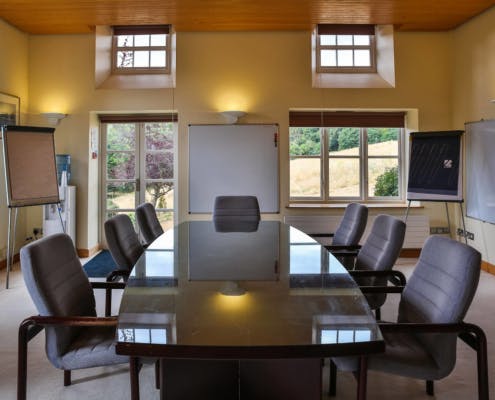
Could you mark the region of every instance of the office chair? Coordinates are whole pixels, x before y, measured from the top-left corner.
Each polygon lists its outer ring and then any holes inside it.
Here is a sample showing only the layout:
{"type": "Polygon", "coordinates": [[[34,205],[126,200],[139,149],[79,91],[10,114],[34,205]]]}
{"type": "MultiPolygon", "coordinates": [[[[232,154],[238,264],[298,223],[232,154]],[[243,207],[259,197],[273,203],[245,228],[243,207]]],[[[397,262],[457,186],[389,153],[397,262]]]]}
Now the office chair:
{"type": "Polygon", "coordinates": [[[214,204],[213,221],[217,222],[238,221],[260,221],[260,210],[258,201],[255,196],[216,196],[214,204]]]}
{"type": "MultiPolygon", "coordinates": [[[[478,396],[480,400],[488,400],[487,344],[484,332],[476,325],[462,322],[476,291],[479,279],[481,258],[480,253],[471,247],[444,237],[432,236],[426,241],[412,275],[403,289],[399,306],[397,323],[379,323],[387,347],[384,353],[369,356],[363,368],[359,367],[357,358],[348,357],[331,358],[339,370],[355,372],[366,380],[366,368],[407,377],[426,380],[426,392],[432,396],[434,391],[433,381],[441,379],[449,375],[456,363],[456,344],[458,336],[477,352],[478,384],[478,396]]],[[[331,371],[330,394],[335,396],[335,370],[331,371]]],[[[381,288],[386,291],[391,286],[381,288]]]]}
{"type": "Polygon", "coordinates": [[[314,238],[332,237],[332,247],[335,251],[341,248],[340,246],[345,246],[348,250],[350,245],[359,248],[359,242],[365,230],[368,216],[368,208],[364,205],[357,203],[350,203],[346,208],[343,216],[338,227],[334,233],[311,233],[308,235],[314,238]]]}
{"type": "Polygon", "coordinates": [[[45,328],[45,346],[48,359],[55,368],[64,370],[64,386],[71,385],[71,371],[77,369],[126,363],[131,362],[131,391],[139,393],[138,384],[138,363],[136,359],[116,354],[114,345],[117,321],[116,317],[106,318],[97,317],[93,288],[123,288],[125,284],[116,282],[89,282],[74,248],[71,238],[65,234],[54,234],[31,243],[21,248],[20,254],[22,274],[29,293],[40,315],[27,318],[20,324],[19,331],[18,354],[18,400],[26,399],[27,363],[28,342],[45,328]]]}
{"type": "MultiPolygon", "coordinates": [[[[107,282],[115,281],[121,278],[126,282],[133,267],[144,251],[144,249],[138,238],[131,220],[127,214],[119,214],[107,220],[104,224],[105,235],[109,250],[118,268],[110,273],[107,277],[107,282]]],[[[105,315],[110,315],[111,309],[111,299],[110,292],[107,290],[106,307],[105,315]]]]}
{"type": "Polygon", "coordinates": [[[140,232],[144,240],[144,244],[146,247],[164,232],[162,227],[157,217],[156,211],[154,207],[151,203],[144,203],[139,205],[136,209],[136,217],[137,223],[139,227],[140,232]]]}
{"type": "MultiPolygon", "coordinates": [[[[398,270],[393,274],[386,273],[381,276],[374,274],[366,276],[366,273],[360,271],[391,271],[401,251],[405,236],[406,224],[402,221],[394,217],[382,214],[377,216],[374,221],[370,232],[366,240],[357,254],[354,265],[354,270],[349,271],[359,286],[384,286],[389,279],[394,279],[395,275],[400,282],[405,283],[405,277],[398,270]]],[[[370,308],[375,311],[376,318],[380,320],[381,316],[380,307],[384,304],[386,297],[386,293],[367,293],[366,295],[370,308]]]]}

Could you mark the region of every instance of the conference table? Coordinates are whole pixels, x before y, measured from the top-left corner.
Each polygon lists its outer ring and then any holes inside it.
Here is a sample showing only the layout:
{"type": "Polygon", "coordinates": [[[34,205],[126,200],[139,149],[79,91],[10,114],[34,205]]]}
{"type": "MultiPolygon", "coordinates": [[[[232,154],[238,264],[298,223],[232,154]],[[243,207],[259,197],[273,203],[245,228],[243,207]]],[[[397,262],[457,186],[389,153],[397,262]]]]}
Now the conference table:
{"type": "Polygon", "coordinates": [[[320,244],[299,230],[278,221],[240,222],[187,221],[162,234],[145,251],[134,266],[123,294],[118,317],[116,352],[122,355],[159,359],[160,399],[321,399],[322,361],[325,357],[357,356],[364,374],[358,381],[358,398],[364,399],[366,395],[366,355],[385,351],[384,340],[364,296],[345,268],[320,244]]]}

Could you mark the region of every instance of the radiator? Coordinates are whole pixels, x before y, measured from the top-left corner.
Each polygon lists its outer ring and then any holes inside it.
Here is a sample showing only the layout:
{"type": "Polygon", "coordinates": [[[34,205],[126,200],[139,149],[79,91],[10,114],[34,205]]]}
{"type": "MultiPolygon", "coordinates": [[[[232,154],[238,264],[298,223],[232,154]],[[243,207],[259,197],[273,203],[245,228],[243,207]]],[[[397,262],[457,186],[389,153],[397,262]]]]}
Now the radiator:
{"type": "MultiPolygon", "coordinates": [[[[310,216],[285,216],[284,222],[293,226],[306,233],[323,233],[334,232],[338,226],[342,217],[341,216],[314,215],[310,216]]],[[[421,249],[426,239],[429,235],[429,217],[422,215],[409,215],[407,221],[405,237],[403,247],[405,249],[421,249]]],[[[375,216],[368,216],[368,223],[360,243],[363,243],[368,235],[374,220],[375,216]]],[[[331,244],[331,238],[317,238],[322,244],[331,244]]],[[[404,219],[404,217],[398,217],[396,218],[404,219]]]]}

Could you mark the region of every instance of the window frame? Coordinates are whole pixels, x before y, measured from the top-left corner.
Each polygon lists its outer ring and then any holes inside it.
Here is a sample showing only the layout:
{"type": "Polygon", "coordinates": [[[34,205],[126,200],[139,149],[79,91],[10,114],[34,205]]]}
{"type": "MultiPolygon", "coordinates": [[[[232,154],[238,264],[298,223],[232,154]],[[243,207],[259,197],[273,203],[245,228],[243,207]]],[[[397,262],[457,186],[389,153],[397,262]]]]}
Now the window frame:
{"type": "Polygon", "coordinates": [[[111,61],[111,69],[113,74],[131,75],[134,74],[171,74],[171,30],[169,25],[144,25],[142,26],[114,26],[112,36],[111,61]],[[117,54],[124,49],[128,51],[148,51],[165,50],[165,67],[139,67],[119,68],[117,65],[117,54]],[[152,35],[153,34],[165,34],[165,46],[140,46],[118,47],[118,36],[152,35]]]}
{"type": "MultiPolygon", "coordinates": [[[[371,126],[365,127],[351,126],[349,127],[358,128],[360,137],[359,148],[359,155],[351,156],[330,156],[329,147],[329,132],[331,128],[345,127],[349,126],[313,126],[316,124],[302,125],[289,123],[289,129],[298,127],[313,128],[318,128],[320,131],[320,155],[290,155],[290,130],[289,133],[289,149],[288,153],[289,159],[289,203],[320,203],[325,204],[340,203],[344,203],[352,201],[357,201],[369,203],[405,203],[405,171],[407,167],[405,164],[405,141],[406,129],[405,125],[395,127],[389,126],[388,128],[399,129],[397,155],[368,155],[368,140],[367,129],[376,128],[380,126],[371,126]],[[329,189],[330,176],[329,173],[329,162],[330,158],[339,159],[359,158],[359,196],[330,196],[329,189]],[[308,158],[320,158],[320,196],[291,196],[291,180],[290,175],[291,171],[290,162],[294,159],[305,159],[308,158]],[[399,196],[369,196],[369,159],[383,159],[385,158],[392,159],[397,159],[397,164],[399,168],[398,175],[398,180],[399,196]]],[[[325,125],[325,118],[322,116],[320,125],[325,125]]],[[[309,116],[308,123],[316,117],[309,116]]],[[[377,115],[384,115],[380,112],[376,112],[377,115]]],[[[306,115],[314,114],[316,112],[310,112],[306,115]]],[[[372,114],[372,112],[365,112],[364,114],[372,114]]],[[[404,117],[406,113],[401,113],[404,117]]],[[[321,112],[322,115],[326,112],[321,112]]]]}
{"type": "Polygon", "coordinates": [[[321,24],[317,26],[316,39],[316,73],[377,73],[376,54],[376,50],[375,29],[374,25],[345,24],[321,24]],[[354,63],[354,50],[370,50],[370,66],[321,66],[321,52],[324,50],[352,50],[353,54],[353,65],[354,63]],[[369,45],[339,45],[337,36],[350,35],[354,38],[355,35],[364,35],[369,36],[370,41],[369,45]],[[336,45],[321,45],[321,35],[336,35],[336,45]]]}

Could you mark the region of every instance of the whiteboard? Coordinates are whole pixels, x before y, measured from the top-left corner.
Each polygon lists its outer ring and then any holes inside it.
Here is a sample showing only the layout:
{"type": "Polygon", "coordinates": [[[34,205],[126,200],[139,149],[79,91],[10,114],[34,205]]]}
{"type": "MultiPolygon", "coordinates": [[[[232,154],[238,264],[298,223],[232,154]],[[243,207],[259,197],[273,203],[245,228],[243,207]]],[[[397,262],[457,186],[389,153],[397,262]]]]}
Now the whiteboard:
{"type": "Polygon", "coordinates": [[[473,218],[495,224],[495,120],[482,121],[466,123],[466,179],[467,183],[466,204],[467,216],[473,218]]]}
{"type": "Polygon", "coordinates": [[[278,130],[278,124],[237,124],[235,125],[189,125],[189,213],[209,213],[213,211],[214,200],[217,195],[252,195],[258,198],[261,213],[279,213],[278,130]]]}
{"type": "Polygon", "coordinates": [[[59,196],[55,157],[54,138],[54,128],[29,127],[25,126],[3,126],[2,131],[8,207],[17,207],[45,204],[54,204],[59,202],[59,196]]]}
{"type": "Polygon", "coordinates": [[[411,133],[410,159],[407,194],[407,200],[448,201],[463,201],[462,172],[462,131],[436,131],[434,132],[417,132],[411,133]]]}

